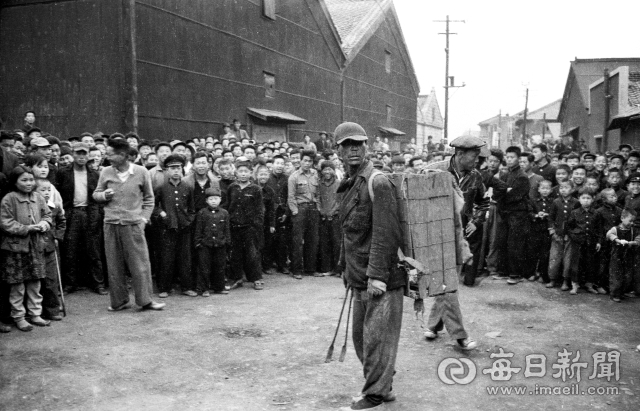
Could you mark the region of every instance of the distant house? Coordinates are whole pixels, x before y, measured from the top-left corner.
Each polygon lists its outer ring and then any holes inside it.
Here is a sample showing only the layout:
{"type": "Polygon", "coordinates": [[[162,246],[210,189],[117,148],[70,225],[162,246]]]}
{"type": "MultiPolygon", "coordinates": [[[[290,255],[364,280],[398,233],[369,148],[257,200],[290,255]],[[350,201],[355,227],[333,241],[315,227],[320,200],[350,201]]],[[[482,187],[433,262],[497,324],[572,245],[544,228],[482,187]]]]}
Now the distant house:
{"type": "Polygon", "coordinates": [[[320,130],[332,131],[342,120],[359,122],[370,136],[380,133],[407,140],[416,136],[416,108],[419,88],[392,0],[246,0],[224,1],[200,0],[69,0],[61,1],[3,0],[0,4],[0,116],[9,129],[22,126],[23,112],[36,110],[39,127],[64,139],[88,131],[137,131],[142,138],[167,140],[222,133],[222,123],[238,118],[252,137],[259,141],[278,140],[301,141],[305,133],[316,139],[320,130]]]}
{"type": "MultiPolygon", "coordinates": [[[[574,142],[575,147],[583,145],[588,149],[595,152],[613,148],[614,141],[618,138],[616,134],[612,134],[613,138],[609,140],[608,147],[600,147],[605,125],[602,117],[594,115],[594,111],[590,109],[591,100],[590,93],[590,86],[597,82],[603,77],[606,68],[611,72],[622,66],[627,66],[630,71],[640,71],[640,58],[614,58],[592,59],[576,59],[571,62],[558,118],[561,124],[562,134],[574,142]]],[[[594,108],[597,112],[596,104],[594,108]]]]}
{"type": "MultiPolygon", "coordinates": [[[[509,146],[522,143],[522,137],[524,122],[524,110],[511,116],[509,114],[503,115],[498,115],[479,123],[480,129],[480,137],[488,143],[490,147],[495,147],[503,150],[509,146]]],[[[556,138],[560,136],[560,125],[557,119],[562,99],[560,99],[534,110],[527,110],[526,141],[530,146],[532,140],[556,138]]]]}
{"type": "MultiPolygon", "coordinates": [[[[422,147],[428,143],[428,136],[433,136],[432,141],[436,143],[440,142],[443,136],[444,122],[437,99],[435,90],[433,87],[428,95],[422,95],[418,96],[417,115],[417,120],[416,143],[418,147],[422,147]]],[[[449,142],[442,142],[446,145],[449,142]]]]}
{"type": "Polygon", "coordinates": [[[636,147],[640,145],[640,71],[630,71],[629,66],[621,66],[609,73],[609,94],[605,97],[605,80],[604,76],[597,80],[589,86],[589,115],[591,124],[600,125],[602,130],[607,127],[607,143],[605,148],[602,135],[594,135],[597,151],[601,152],[617,150],[620,144],[629,144],[636,147]],[[609,113],[608,122],[605,113],[608,105],[609,113]]]}

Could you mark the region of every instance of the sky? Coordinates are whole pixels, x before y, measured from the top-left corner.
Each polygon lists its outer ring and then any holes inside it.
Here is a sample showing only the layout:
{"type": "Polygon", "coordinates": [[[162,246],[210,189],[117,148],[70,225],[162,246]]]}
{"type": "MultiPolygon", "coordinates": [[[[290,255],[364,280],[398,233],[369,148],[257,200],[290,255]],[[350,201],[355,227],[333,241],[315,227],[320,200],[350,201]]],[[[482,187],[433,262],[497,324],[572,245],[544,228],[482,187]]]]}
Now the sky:
{"type": "Polygon", "coordinates": [[[640,36],[639,31],[640,1],[587,2],[574,0],[540,0],[535,2],[460,0],[436,1],[418,0],[393,0],[422,94],[427,94],[435,87],[441,111],[444,116],[445,40],[445,23],[437,23],[432,20],[445,20],[448,14],[451,20],[464,20],[466,23],[450,23],[450,31],[458,34],[450,36],[450,64],[449,75],[455,76],[455,85],[467,84],[464,88],[449,89],[449,140],[461,135],[468,130],[479,130],[478,123],[498,114],[514,114],[525,109],[525,89],[529,88],[529,111],[539,108],[562,97],[571,61],[578,58],[640,57],[640,36]]]}

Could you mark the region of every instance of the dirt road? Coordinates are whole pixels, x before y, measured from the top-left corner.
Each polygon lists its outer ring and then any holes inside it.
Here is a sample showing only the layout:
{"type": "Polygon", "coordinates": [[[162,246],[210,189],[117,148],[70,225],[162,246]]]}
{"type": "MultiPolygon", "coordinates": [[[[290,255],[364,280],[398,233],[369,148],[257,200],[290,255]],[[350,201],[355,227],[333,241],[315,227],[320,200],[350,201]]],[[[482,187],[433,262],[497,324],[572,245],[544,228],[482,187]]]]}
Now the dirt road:
{"type": "MultiPolygon", "coordinates": [[[[170,297],[164,312],[139,312],[136,308],[117,313],[107,312],[108,298],[84,291],[67,297],[70,314],[64,321],[25,334],[17,330],[0,335],[0,410],[333,410],[350,403],[351,397],[359,392],[362,382],[361,368],[349,339],[346,362],[323,363],[332,336],[344,294],[341,279],[305,277],[301,282],[281,275],[267,276],[265,291],[254,291],[248,285],[225,296],[215,295],[210,298],[170,297]]],[[[405,299],[405,313],[394,387],[399,399],[386,407],[390,410],[576,410],[581,409],[640,410],[640,354],[634,350],[640,342],[640,298],[614,305],[607,296],[571,295],[530,283],[509,286],[504,282],[488,279],[474,289],[462,288],[460,294],[467,331],[479,342],[479,349],[467,354],[459,351],[445,333],[433,342],[425,341],[410,300],[405,299]],[[526,355],[545,354],[545,370],[526,366],[526,355]],[[511,361],[510,367],[522,368],[507,381],[492,380],[507,375],[504,359],[511,361]],[[448,358],[455,358],[442,376],[438,377],[438,365],[448,358]],[[461,385],[469,374],[469,366],[476,368],[476,377],[461,385]],[[546,393],[566,386],[574,394],[546,393]],[[513,357],[490,358],[500,350],[513,357]],[[559,355],[565,348],[570,354],[564,363],[559,355]],[[518,395],[513,387],[525,387],[518,395]],[[601,363],[597,352],[606,353],[601,363]],[[616,367],[615,352],[621,353],[616,367]],[[532,371],[545,376],[529,376],[532,371]]],[[[345,336],[342,330],[333,356],[336,361],[345,336]]],[[[432,301],[426,301],[427,315],[432,301]]]]}

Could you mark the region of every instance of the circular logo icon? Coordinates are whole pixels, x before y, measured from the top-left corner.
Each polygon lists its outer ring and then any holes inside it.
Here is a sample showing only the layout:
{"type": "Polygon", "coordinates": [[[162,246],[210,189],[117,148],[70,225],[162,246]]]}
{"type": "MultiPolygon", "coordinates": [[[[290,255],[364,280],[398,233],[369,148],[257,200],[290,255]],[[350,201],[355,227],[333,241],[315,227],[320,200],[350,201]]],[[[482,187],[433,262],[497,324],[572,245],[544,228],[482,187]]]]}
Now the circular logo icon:
{"type": "Polygon", "coordinates": [[[439,363],[437,371],[438,376],[443,383],[450,385],[458,384],[463,385],[469,384],[475,379],[477,371],[474,362],[467,358],[446,358],[439,363]]]}

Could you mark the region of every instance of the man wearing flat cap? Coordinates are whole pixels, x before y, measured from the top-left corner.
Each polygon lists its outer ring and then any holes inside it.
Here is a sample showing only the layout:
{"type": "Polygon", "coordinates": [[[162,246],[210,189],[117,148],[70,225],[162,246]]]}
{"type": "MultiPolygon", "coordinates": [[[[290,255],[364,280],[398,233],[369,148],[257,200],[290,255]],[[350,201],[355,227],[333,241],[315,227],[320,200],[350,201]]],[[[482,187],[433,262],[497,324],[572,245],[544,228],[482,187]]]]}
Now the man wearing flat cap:
{"type": "Polygon", "coordinates": [[[194,188],[182,180],[185,158],[178,154],[171,154],[164,161],[166,176],[165,182],[158,188],[155,199],[154,220],[158,225],[159,233],[161,266],[158,281],[159,297],[164,298],[168,297],[174,282],[174,277],[177,272],[183,294],[192,297],[197,296],[195,278],[192,274],[191,265],[192,258],[191,251],[191,226],[195,218],[194,188]]]}
{"type": "Polygon", "coordinates": [[[333,143],[328,137],[328,133],[325,131],[321,131],[319,134],[319,138],[315,143],[318,153],[322,153],[326,150],[331,149],[333,149],[333,143]]]}
{"type": "Polygon", "coordinates": [[[405,274],[398,266],[397,250],[403,243],[394,186],[383,173],[374,169],[372,162],[366,158],[367,134],[359,124],[347,122],[339,125],[334,133],[339,149],[339,154],[348,168],[348,178],[341,183],[337,191],[343,195],[340,205],[340,218],[343,235],[339,266],[343,269],[345,285],[352,289],[353,307],[353,341],[357,356],[363,365],[365,381],[361,396],[351,405],[340,410],[380,409],[384,401],[392,401],[396,396],[391,392],[401,326],[405,280],[405,274]],[[370,186],[373,194],[373,199],[368,191],[370,186]]]}

